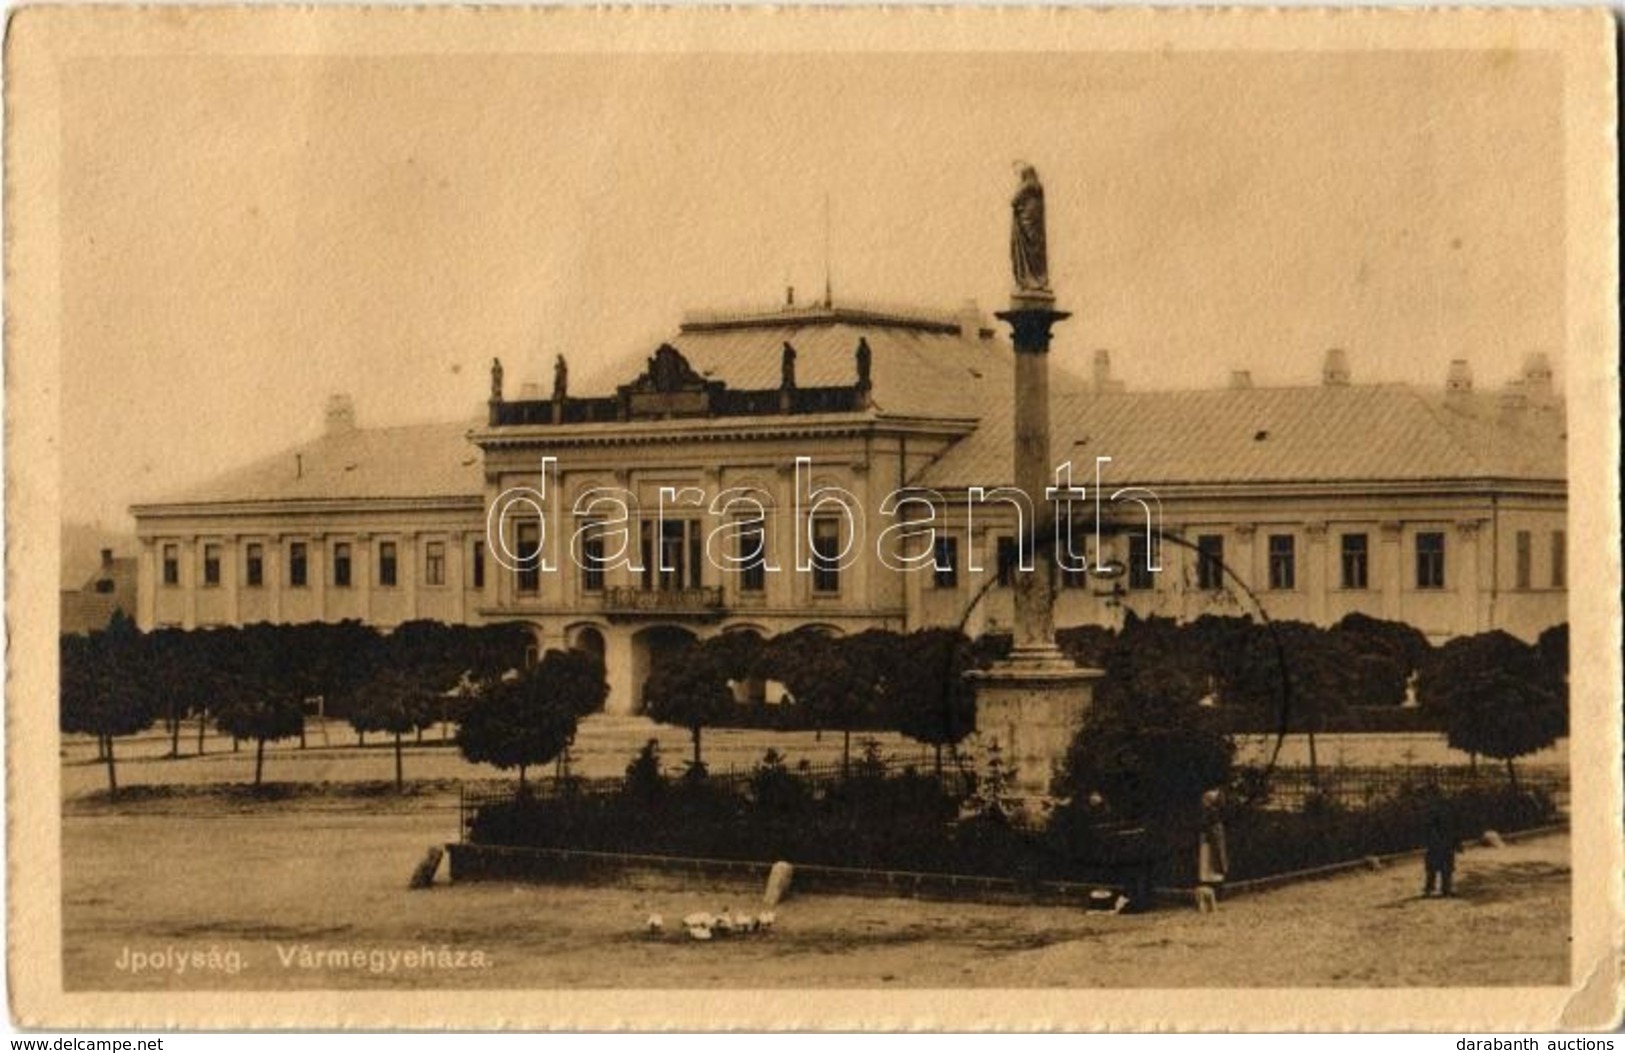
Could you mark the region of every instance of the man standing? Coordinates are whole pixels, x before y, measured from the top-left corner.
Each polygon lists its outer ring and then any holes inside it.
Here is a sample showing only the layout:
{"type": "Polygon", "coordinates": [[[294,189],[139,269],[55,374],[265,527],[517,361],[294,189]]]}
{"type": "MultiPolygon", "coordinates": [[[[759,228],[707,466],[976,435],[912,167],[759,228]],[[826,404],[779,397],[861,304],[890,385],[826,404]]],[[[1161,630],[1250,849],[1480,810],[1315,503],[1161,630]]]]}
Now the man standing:
{"type": "Polygon", "coordinates": [[[1451,833],[1442,809],[1436,808],[1428,815],[1424,856],[1425,872],[1424,897],[1432,895],[1437,887],[1440,896],[1447,897],[1453,896],[1452,885],[1455,860],[1458,849],[1457,841],[1451,833]]]}

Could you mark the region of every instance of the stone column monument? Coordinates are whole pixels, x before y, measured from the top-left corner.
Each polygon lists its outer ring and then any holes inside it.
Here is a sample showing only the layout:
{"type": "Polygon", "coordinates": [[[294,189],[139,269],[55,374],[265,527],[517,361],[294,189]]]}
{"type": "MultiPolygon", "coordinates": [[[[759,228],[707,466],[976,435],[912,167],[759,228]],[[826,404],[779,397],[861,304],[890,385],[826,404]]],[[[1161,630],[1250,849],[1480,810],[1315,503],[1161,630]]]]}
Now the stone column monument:
{"type": "Polygon", "coordinates": [[[1032,571],[1017,570],[1014,585],[1014,642],[1009,659],[976,675],[977,733],[983,747],[997,742],[1005,764],[1014,770],[1013,786],[1022,797],[1043,800],[1091,701],[1094,683],[1103,673],[1075,665],[1056,647],[1054,634],[1055,504],[1045,498],[1050,472],[1048,356],[1052,327],[1070,315],[1057,309],[1048,278],[1043,189],[1032,165],[1020,166],[1021,185],[1013,200],[1011,247],[1013,283],[1009,309],[996,315],[1011,326],[1014,351],[1014,485],[1026,495],[1033,514],[1024,525],[1025,551],[1033,553],[1032,571]]]}

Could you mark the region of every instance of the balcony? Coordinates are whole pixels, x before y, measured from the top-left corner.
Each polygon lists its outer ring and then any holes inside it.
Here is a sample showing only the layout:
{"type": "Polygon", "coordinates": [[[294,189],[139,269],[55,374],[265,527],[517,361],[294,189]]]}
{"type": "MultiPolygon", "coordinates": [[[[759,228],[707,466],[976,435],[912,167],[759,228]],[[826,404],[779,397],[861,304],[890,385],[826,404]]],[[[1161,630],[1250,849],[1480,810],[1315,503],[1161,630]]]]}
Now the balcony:
{"type": "Polygon", "coordinates": [[[632,586],[612,586],[603,591],[602,608],[606,615],[613,619],[648,617],[705,619],[721,618],[723,614],[723,590],[719,587],[697,587],[661,589],[632,586]]]}

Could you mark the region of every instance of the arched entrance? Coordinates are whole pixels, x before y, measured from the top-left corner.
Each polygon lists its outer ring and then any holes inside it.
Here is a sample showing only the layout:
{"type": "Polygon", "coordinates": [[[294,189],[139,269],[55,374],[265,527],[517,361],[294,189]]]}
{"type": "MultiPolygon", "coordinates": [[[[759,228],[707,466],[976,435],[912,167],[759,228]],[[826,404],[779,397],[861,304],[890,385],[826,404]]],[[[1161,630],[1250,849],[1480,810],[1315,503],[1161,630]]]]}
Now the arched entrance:
{"type": "MultiPolygon", "coordinates": [[[[605,636],[599,628],[593,625],[582,625],[566,631],[566,637],[569,647],[574,651],[594,657],[601,669],[606,669],[606,656],[607,646],[605,636]]],[[[606,696],[606,707],[609,702],[606,696]]]]}
{"type": "Polygon", "coordinates": [[[604,660],[606,651],[606,642],[602,631],[593,625],[586,625],[575,628],[569,635],[570,648],[594,656],[601,664],[604,660]]]}
{"type": "Polygon", "coordinates": [[[658,625],[640,629],[632,635],[632,681],[635,686],[635,703],[634,712],[641,713],[645,711],[644,688],[652,668],[665,657],[696,642],[697,636],[688,629],[671,625],[658,625]]]}

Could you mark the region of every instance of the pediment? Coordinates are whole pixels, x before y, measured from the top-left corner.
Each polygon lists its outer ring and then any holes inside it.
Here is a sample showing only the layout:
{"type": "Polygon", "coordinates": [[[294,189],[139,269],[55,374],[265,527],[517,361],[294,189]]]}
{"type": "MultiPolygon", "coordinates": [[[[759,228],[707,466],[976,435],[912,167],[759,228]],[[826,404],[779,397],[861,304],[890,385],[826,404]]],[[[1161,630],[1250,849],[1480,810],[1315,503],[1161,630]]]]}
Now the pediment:
{"type": "Polygon", "coordinates": [[[670,394],[704,391],[719,385],[696,372],[683,354],[671,344],[662,344],[648,360],[645,372],[623,387],[624,391],[643,394],[670,394]]]}

